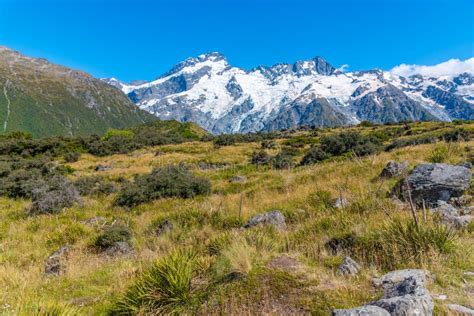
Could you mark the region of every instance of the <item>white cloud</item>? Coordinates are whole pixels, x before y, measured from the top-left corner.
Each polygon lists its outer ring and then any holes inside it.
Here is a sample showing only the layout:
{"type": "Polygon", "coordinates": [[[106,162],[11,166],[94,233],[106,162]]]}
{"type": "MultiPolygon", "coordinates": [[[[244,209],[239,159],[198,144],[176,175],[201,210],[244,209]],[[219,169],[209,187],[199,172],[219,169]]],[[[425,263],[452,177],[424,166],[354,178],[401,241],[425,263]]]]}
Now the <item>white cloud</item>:
{"type": "Polygon", "coordinates": [[[348,64],[344,64],[342,65],[338,68],[336,69],[342,72],[346,72],[349,68],[349,65],[348,64]]]}
{"type": "Polygon", "coordinates": [[[425,76],[431,77],[450,76],[455,76],[465,72],[469,73],[474,74],[474,57],[462,61],[458,59],[451,59],[445,62],[435,65],[431,66],[417,65],[412,65],[402,64],[391,69],[390,72],[393,74],[407,77],[411,75],[418,74],[425,76]]]}

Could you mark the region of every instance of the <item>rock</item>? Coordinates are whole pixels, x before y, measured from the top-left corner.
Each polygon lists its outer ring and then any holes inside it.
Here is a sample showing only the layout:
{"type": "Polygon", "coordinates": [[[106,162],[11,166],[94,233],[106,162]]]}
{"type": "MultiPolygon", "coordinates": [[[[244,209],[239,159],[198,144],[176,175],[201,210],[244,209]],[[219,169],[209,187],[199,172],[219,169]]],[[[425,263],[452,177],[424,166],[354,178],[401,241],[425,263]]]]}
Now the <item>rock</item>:
{"type": "Polygon", "coordinates": [[[342,275],[349,275],[354,276],[359,273],[360,268],[359,264],[352,259],[350,257],[346,256],[341,264],[338,268],[338,273],[342,275]]]}
{"type": "Polygon", "coordinates": [[[346,198],[337,197],[333,202],[333,207],[336,208],[340,209],[341,208],[346,208],[349,204],[349,203],[346,198]]]}
{"type": "Polygon", "coordinates": [[[271,225],[278,229],[282,229],[286,228],[285,217],[280,211],[276,210],[274,211],[273,211],[261,214],[258,214],[249,219],[249,220],[244,226],[244,228],[250,228],[255,226],[266,225],[271,225]]]}
{"type": "Polygon", "coordinates": [[[390,272],[379,278],[375,278],[372,280],[373,284],[377,287],[388,288],[405,280],[409,278],[413,278],[417,280],[419,284],[423,284],[423,286],[426,284],[428,272],[426,270],[418,269],[405,269],[401,270],[398,270],[390,272]]]}
{"type": "Polygon", "coordinates": [[[432,163],[428,164],[419,164],[406,179],[401,181],[401,190],[398,188],[400,196],[408,201],[408,189],[410,189],[413,202],[421,206],[423,199],[428,206],[435,205],[439,200],[443,201],[447,201],[454,197],[460,197],[470,186],[472,174],[472,170],[463,166],[458,166],[441,163],[432,163]]]}
{"type": "Polygon", "coordinates": [[[466,168],[471,169],[472,167],[472,163],[468,161],[465,162],[457,164],[459,165],[457,166],[462,166],[466,168]]]}
{"type": "Polygon", "coordinates": [[[472,221],[473,216],[471,215],[461,215],[459,216],[444,216],[442,217],[442,221],[443,223],[456,229],[462,229],[467,227],[472,221]]]}
{"type": "Polygon", "coordinates": [[[447,295],[443,294],[431,294],[432,298],[435,298],[433,299],[443,301],[447,299],[447,295]]]}
{"type": "Polygon", "coordinates": [[[350,309],[339,309],[333,310],[332,315],[335,316],[390,316],[390,315],[386,310],[381,308],[377,306],[369,305],[365,305],[367,306],[363,306],[350,309]]]}
{"type": "Polygon", "coordinates": [[[408,162],[406,161],[400,163],[395,161],[389,161],[382,171],[380,175],[380,177],[385,178],[389,178],[399,176],[406,170],[408,166],[408,162]]]}
{"type": "Polygon", "coordinates": [[[102,165],[98,165],[95,167],[95,171],[97,172],[108,171],[112,169],[112,167],[110,166],[102,165]]]}
{"type": "Polygon", "coordinates": [[[166,219],[160,223],[157,227],[155,231],[156,235],[159,236],[163,234],[167,233],[173,230],[174,227],[172,222],[168,219],[166,219]]]}
{"type": "Polygon", "coordinates": [[[424,281],[412,276],[403,281],[386,288],[385,289],[383,297],[377,301],[370,303],[380,307],[388,311],[392,315],[405,315],[409,316],[424,315],[432,315],[434,307],[433,301],[427,290],[424,286],[424,281]]]}
{"type": "Polygon", "coordinates": [[[63,246],[49,256],[48,257],[46,262],[45,265],[44,274],[52,276],[56,276],[60,275],[64,273],[66,267],[64,262],[69,252],[69,247],[67,246],[63,246]]]}
{"type": "Polygon", "coordinates": [[[244,183],[248,180],[247,179],[245,176],[235,175],[237,176],[233,176],[230,180],[231,183],[244,183]]]}
{"type": "Polygon", "coordinates": [[[449,203],[457,207],[462,207],[470,204],[472,200],[472,196],[470,195],[463,195],[459,197],[452,197],[449,201],[449,203]]]}
{"type": "Polygon", "coordinates": [[[454,313],[454,315],[473,316],[474,316],[474,310],[470,308],[461,305],[453,304],[449,304],[445,306],[450,310],[450,311],[454,313]]]}
{"type": "Polygon", "coordinates": [[[116,242],[111,246],[104,251],[104,253],[108,256],[128,255],[134,253],[133,249],[128,242],[123,241],[121,242],[116,242]]]}
{"type": "Polygon", "coordinates": [[[434,213],[440,214],[442,222],[447,225],[451,226],[456,229],[460,229],[464,228],[468,226],[472,220],[472,216],[467,214],[470,214],[471,210],[468,206],[461,209],[459,209],[450,204],[443,201],[438,201],[438,207],[437,207],[431,211],[434,213]]]}

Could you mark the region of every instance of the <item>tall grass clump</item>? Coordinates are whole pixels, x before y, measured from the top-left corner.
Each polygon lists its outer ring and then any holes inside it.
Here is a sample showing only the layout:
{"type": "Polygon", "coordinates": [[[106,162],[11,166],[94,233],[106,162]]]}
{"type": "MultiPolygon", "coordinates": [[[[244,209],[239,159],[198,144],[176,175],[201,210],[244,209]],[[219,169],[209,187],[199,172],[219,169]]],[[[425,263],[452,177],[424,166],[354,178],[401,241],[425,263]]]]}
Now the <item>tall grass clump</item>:
{"type": "Polygon", "coordinates": [[[454,252],[456,249],[456,242],[458,235],[453,229],[438,223],[421,223],[418,225],[412,220],[395,219],[385,224],[379,232],[357,238],[353,251],[356,256],[380,267],[386,269],[393,269],[412,264],[421,265],[435,260],[441,256],[454,252]]]}
{"type": "Polygon", "coordinates": [[[446,162],[451,157],[455,156],[460,153],[460,148],[456,144],[450,143],[446,144],[441,144],[436,146],[430,153],[428,157],[428,161],[435,163],[439,163],[446,162]]]}
{"type": "Polygon", "coordinates": [[[198,304],[205,290],[196,285],[193,285],[193,280],[196,276],[197,269],[196,258],[194,252],[184,251],[176,251],[158,261],[139,278],[125,293],[117,302],[111,314],[116,315],[145,314],[145,315],[172,314],[179,314],[190,310],[198,304]]]}
{"type": "Polygon", "coordinates": [[[220,255],[217,259],[214,268],[215,277],[218,281],[227,280],[231,280],[247,276],[249,274],[253,267],[257,252],[255,247],[250,245],[244,238],[238,238],[226,248],[222,250],[220,255]]]}

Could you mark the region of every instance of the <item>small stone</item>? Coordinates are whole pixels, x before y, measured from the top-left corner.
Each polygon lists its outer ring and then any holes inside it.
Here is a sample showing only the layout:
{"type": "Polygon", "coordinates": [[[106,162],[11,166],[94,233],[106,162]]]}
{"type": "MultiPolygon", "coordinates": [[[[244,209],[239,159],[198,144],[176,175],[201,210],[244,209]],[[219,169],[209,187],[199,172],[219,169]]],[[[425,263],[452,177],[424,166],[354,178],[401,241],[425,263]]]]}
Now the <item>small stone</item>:
{"type": "Polygon", "coordinates": [[[233,176],[230,180],[231,183],[244,183],[248,180],[247,179],[245,176],[235,175],[237,176],[233,176]]]}
{"type": "Polygon", "coordinates": [[[342,208],[346,208],[349,204],[347,199],[339,197],[335,199],[333,203],[333,207],[338,209],[342,208]]]}
{"type": "Polygon", "coordinates": [[[474,310],[470,308],[461,305],[453,304],[449,304],[447,305],[446,305],[449,310],[455,313],[455,315],[470,316],[474,316],[474,310]]]}
{"type": "Polygon", "coordinates": [[[113,245],[105,250],[104,253],[109,256],[128,255],[134,253],[133,249],[128,242],[115,242],[113,245]]]}
{"type": "Polygon", "coordinates": [[[341,264],[338,268],[338,273],[342,275],[348,275],[353,276],[357,275],[360,269],[360,268],[359,264],[352,259],[350,257],[346,256],[341,264]]]}
{"type": "Polygon", "coordinates": [[[274,211],[273,211],[261,214],[258,214],[249,219],[249,220],[244,226],[244,228],[249,228],[262,225],[271,225],[278,229],[282,229],[286,228],[285,217],[280,211],[276,210],[274,211]]]}
{"type": "Polygon", "coordinates": [[[98,172],[108,171],[112,169],[112,167],[110,166],[102,165],[98,165],[95,167],[95,171],[98,172]]]}
{"type": "Polygon", "coordinates": [[[332,315],[335,316],[390,316],[390,314],[386,310],[381,308],[377,306],[369,305],[365,305],[367,306],[363,306],[350,309],[339,309],[333,310],[332,315]]]}
{"type": "Polygon", "coordinates": [[[400,163],[395,161],[389,161],[387,165],[385,166],[380,175],[380,177],[385,178],[390,178],[402,175],[405,170],[406,170],[408,166],[408,162],[406,161],[400,163]]]}
{"type": "Polygon", "coordinates": [[[81,223],[86,225],[98,227],[102,227],[106,225],[107,221],[107,219],[103,217],[99,216],[95,216],[97,217],[94,217],[81,221],[81,223]]]}
{"type": "Polygon", "coordinates": [[[155,231],[156,235],[159,236],[163,234],[167,233],[173,230],[174,226],[170,219],[166,219],[160,223],[157,227],[155,231]]]}
{"type": "Polygon", "coordinates": [[[49,256],[48,256],[47,260],[45,264],[45,268],[44,273],[47,275],[56,276],[60,275],[64,273],[66,267],[64,261],[66,258],[69,252],[69,247],[67,246],[63,246],[49,256]]]}
{"type": "Polygon", "coordinates": [[[441,294],[431,294],[432,298],[435,298],[433,299],[443,301],[447,299],[447,295],[441,294]]]}

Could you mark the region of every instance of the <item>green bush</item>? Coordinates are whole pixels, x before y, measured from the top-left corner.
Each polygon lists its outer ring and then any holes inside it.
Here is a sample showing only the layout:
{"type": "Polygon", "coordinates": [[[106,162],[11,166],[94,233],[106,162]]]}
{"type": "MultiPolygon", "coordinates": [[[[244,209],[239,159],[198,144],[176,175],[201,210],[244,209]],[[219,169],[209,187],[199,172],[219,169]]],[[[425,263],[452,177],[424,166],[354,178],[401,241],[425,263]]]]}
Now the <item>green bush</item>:
{"type": "Polygon", "coordinates": [[[270,155],[265,151],[264,150],[260,150],[252,153],[251,160],[250,159],[251,164],[258,165],[263,165],[268,163],[271,159],[270,155]]]}
{"type": "Polygon", "coordinates": [[[65,162],[70,163],[76,162],[80,159],[81,155],[79,152],[69,152],[65,154],[64,157],[65,162]]]}
{"type": "Polygon", "coordinates": [[[205,293],[205,289],[192,282],[197,270],[196,258],[193,252],[177,251],[158,261],[149,269],[142,274],[117,302],[111,314],[122,315],[143,314],[150,315],[190,313],[189,311],[198,306],[205,293]]]}
{"type": "Polygon", "coordinates": [[[324,151],[321,147],[317,146],[319,147],[314,147],[310,148],[306,154],[303,157],[301,161],[301,165],[307,165],[316,163],[324,160],[328,158],[329,158],[330,155],[324,151]]]}
{"type": "Polygon", "coordinates": [[[170,197],[191,198],[197,195],[202,195],[209,194],[211,190],[211,186],[209,180],[201,177],[197,177],[191,174],[187,169],[176,166],[168,166],[166,167],[154,169],[150,174],[136,177],[135,181],[127,185],[120,191],[116,200],[115,205],[131,207],[154,200],[162,198],[170,197]]]}
{"type": "Polygon", "coordinates": [[[440,138],[445,141],[448,142],[469,141],[472,137],[470,133],[466,130],[461,128],[457,128],[452,130],[451,130],[444,133],[440,138]]]}
{"type": "Polygon", "coordinates": [[[294,166],[294,162],[292,157],[291,156],[284,153],[280,153],[275,156],[271,158],[271,163],[273,168],[278,169],[289,169],[293,167],[294,166]]]}
{"type": "Polygon", "coordinates": [[[127,227],[120,225],[114,225],[105,228],[103,232],[94,240],[93,245],[95,248],[101,251],[105,250],[113,246],[118,242],[128,242],[131,238],[131,233],[127,227]]]}
{"type": "Polygon", "coordinates": [[[116,188],[113,182],[105,180],[103,177],[97,176],[89,176],[87,177],[81,177],[77,179],[74,183],[74,185],[78,191],[81,196],[107,195],[112,193],[116,191],[116,188]]]}

